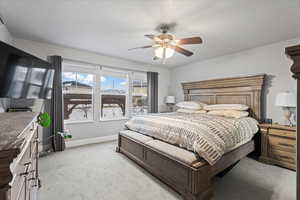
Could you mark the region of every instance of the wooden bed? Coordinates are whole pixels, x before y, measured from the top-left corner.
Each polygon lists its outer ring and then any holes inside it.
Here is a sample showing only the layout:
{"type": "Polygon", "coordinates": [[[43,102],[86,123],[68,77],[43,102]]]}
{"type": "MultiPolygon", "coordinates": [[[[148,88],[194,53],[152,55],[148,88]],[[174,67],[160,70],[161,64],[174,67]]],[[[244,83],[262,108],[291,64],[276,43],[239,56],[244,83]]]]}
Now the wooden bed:
{"type": "MultiPolygon", "coordinates": [[[[129,137],[119,134],[119,138],[117,151],[125,155],[175,190],[182,195],[185,200],[207,200],[211,199],[213,195],[212,178],[218,174],[227,170],[240,160],[245,157],[254,150],[254,141],[251,141],[224,155],[215,165],[211,166],[205,160],[200,160],[200,164],[196,167],[188,165],[173,157],[167,154],[129,137]]],[[[265,75],[254,75],[256,76],[237,77],[194,82],[182,83],[185,101],[200,101],[209,104],[216,104],[231,103],[244,104],[249,106],[251,116],[258,120],[261,118],[261,106],[262,98],[261,92],[263,88],[265,75]]]]}

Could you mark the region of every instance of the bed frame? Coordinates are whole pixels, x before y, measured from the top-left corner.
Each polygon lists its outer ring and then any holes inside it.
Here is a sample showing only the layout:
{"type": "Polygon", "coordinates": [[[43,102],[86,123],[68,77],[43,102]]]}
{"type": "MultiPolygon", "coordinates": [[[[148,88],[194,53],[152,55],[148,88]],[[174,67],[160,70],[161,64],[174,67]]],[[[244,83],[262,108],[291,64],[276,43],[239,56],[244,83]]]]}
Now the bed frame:
{"type": "MultiPolygon", "coordinates": [[[[233,166],[240,160],[245,157],[254,150],[254,141],[249,142],[234,150],[226,154],[213,166],[209,165],[206,161],[202,160],[198,167],[192,167],[176,159],[145,144],[130,138],[123,135],[119,135],[117,151],[125,155],[175,190],[182,195],[185,200],[210,200],[213,195],[212,178],[221,173],[229,169],[233,166]]],[[[209,104],[216,104],[231,103],[244,104],[249,106],[251,116],[260,121],[261,115],[261,93],[264,84],[265,74],[252,76],[239,77],[182,83],[185,101],[200,101],[209,104]]]]}

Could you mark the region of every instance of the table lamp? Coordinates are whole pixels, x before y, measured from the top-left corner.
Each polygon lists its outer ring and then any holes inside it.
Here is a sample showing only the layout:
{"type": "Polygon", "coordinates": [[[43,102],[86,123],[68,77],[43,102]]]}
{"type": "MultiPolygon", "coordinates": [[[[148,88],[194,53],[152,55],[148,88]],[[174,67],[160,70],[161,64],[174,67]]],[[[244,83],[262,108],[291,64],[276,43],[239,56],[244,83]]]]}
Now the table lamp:
{"type": "Polygon", "coordinates": [[[165,103],[167,104],[169,111],[171,111],[172,113],[173,109],[173,105],[175,104],[175,96],[167,96],[165,99],[165,103]]]}
{"type": "Polygon", "coordinates": [[[277,106],[282,107],[286,121],[288,121],[288,125],[291,126],[293,125],[291,121],[291,116],[292,114],[291,109],[295,107],[296,107],[296,98],[293,93],[289,92],[282,92],[278,94],[277,93],[275,104],[277,106]]]}

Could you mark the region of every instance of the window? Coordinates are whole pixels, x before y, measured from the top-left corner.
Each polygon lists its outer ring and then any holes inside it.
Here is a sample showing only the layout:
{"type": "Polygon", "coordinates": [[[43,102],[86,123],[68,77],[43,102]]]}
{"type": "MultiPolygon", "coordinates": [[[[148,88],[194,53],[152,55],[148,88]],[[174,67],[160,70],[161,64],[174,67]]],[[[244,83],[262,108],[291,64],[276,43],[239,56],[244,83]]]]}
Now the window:
{"type": "Polygon", "coordinates": [[[124,119],[136,115],[146,114],[148,112],[147,97],[147,75],[146,73],[121,70],[105,67],[86,65],[71,62],[73,63],[63,63],[63,76],[62,74],[63,84],[64,112],[64,118],[65,122],[82,122],[106,120],[115,120],[124,119]]]}
{"type": "Polygon", "coordinates": [[[103,71],[101,77],[101,88],[100,92],[101,98],[101,119],[106,120],[117,119],[121,119],[126,117],[126,105],[128,94],[128,77],[126,73],[115,72],[109,71],[103,71]]]}
{"type": "Polygon", "coordinates": [[[64,117],[65,121],[89,121],[93,120],[93,94],[94,76],[93,74],[74,72],[63,72],[63,86],[64,108],[64,117]]]}
{"type": "Polygon", "coordinates": [[[132,83],[132,115],[136,115],[145,114],[148,112],[148,107],[147,88],[148,90],[147,83],[147,77],[146,73],[139,73],[135,72],[134,74],[133,72],[132,83]]]}

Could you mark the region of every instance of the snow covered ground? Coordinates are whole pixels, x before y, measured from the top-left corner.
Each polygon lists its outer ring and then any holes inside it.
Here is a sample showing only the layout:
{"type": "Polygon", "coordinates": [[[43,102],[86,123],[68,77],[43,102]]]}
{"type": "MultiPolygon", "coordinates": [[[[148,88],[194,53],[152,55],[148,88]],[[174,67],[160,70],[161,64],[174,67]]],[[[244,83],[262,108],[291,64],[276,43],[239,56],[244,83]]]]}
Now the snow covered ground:
{"type": "MultiPolygon", "coordinates": [[[[80,108],[75,108],[70,115],[70,119],[66,120],[65,121],[65,122],[84,121],[92,121],[93,119],[93,113],[92,108],[89,108],[87,109],[79,107],[80,108]],[[86,113],[85,111],[86,109],[86,113]]],[[[104,107],[103,110],[103,115],[102,119],[105,120],[109,120],[120,119],[125,118],[120,107],[113,107],[107,108],[109,107],[104,107]]],[[[137,114],[145,114],[148,112],[144,109],[138,108],[134,108],[136,109],[133,109],[133,112],[137,114]]]]}

